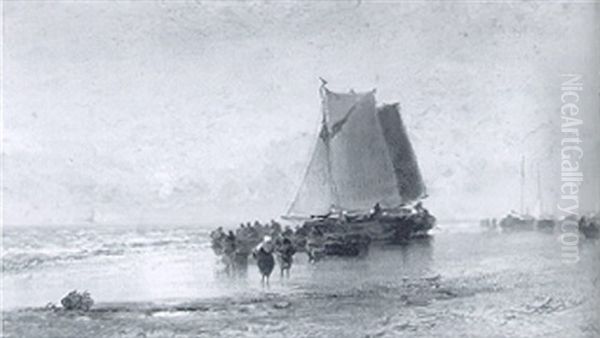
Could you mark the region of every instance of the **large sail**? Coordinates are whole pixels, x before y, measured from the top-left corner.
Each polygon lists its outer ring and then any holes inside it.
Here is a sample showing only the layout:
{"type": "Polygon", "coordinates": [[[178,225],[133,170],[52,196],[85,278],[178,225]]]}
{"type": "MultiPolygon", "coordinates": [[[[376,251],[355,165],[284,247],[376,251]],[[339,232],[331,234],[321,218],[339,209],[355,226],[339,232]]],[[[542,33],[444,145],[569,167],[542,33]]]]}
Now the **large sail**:
{"type": "Polygon", "coordinates": [[[298,193],[291,206],[288,215],[308,215],[325,213],[333,206],[347,210],[369,210],[376,203],[389,207],[418,198],[422,195],[423,187],[421,178],[411,146],[395,106],[385,106],[378,112],[373,91],[364,93],[334,93],[322,87],[323,103],[323,121],[315,149],[298,193]]]}
{"type": "Polygon", "coordinates": [[[376,202],[386,206],[392,206],[400,203],[401,199],[396,188],[394,173],[381,127],[378,122],[374,92],[339,94],[327,91],[326,110],[328,121],[332,134],[330,138],[332,177],[340,208],[352,210],[370,210],[376,202]]]}
{"type": "Polygon", "coordinates": [[[334,197],[327,166],[327,150],[323,140],[319,138],[308,167],[299,190],[288,212],[288,215],[296,215],[300,216],[313,215],[319,215],[326,214],[335,203],[334,197]]]}
{"type": "Polygon", "coordinates": [[[397,103],[396,104],[386,105],[378,109],[378,116],[388,148],[390,154],[396,177],[398,190],[402,198],[403,202],[410,202],[424,197],[425,193],[425,187],[418,165],[415,154],[400,116],[397,103]]]}

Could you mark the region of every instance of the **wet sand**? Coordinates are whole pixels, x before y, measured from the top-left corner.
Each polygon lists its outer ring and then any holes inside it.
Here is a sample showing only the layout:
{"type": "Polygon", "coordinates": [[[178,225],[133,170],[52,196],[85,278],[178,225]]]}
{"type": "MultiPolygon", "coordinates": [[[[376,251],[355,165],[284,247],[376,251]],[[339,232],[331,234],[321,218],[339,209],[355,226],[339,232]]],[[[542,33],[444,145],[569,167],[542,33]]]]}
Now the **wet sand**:
{"type": "Polygon", "coordinates": [[[530,286],[525,277],[511,283],[498,276],[482,276],[476,279],[448,280],[435,276],[416,280],[404,280],[401,286],[366,286],[335,293],[297,293],[293,295],[281,295],[267,292],[257,295],[238,298],[222,298],[170,304],[136,303],[100,304],[88,313],[71,313],[58,310],[35,308],[5,313],[5,337],[11,337],[228,337],[280,337],[284,336],[305,337],[454,337],[459,336],[486,337],[597,337],[600,333],[593,299],[589,297],[578,297],[568,292],[550,295],[530,286]]]}

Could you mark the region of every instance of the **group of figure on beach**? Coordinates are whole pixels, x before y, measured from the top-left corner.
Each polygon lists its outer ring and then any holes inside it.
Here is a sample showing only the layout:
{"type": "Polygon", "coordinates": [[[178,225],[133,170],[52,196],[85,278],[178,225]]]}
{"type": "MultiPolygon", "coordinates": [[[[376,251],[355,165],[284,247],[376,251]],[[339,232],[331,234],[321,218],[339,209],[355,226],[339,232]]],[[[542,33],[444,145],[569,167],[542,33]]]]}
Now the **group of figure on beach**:
{"type": "Polygon", "coordinates": [[[488,230],[497,231],[528,230],[537,230],[552,233],[557,229],[562,229],[562,224],[567,222],[577,226],[577,230],[587,238],[594,239],[600,237],[600,214],[589,214],[580,216],[572,215],[562,218],[558,218],[550,216],[536,218],[536,217],[511,210],[510,214],[499,220],[495,218],[489,219],[484,219],[480,221],[480,225],[488,230]]]}
{"type": "Polygon", "coordinates": [[[280,224],[272,220],[269,224],[263,224],[257,221],[253,224],[249,223],[242,223],[235,231],[231,230],[225,233],[221,226],[211,233],[212,247],[215,252],[223,261],[226,268],[226,272],[231,272],[241,265],[247,264],[247,258],[251,255],[256,260],[258,268],[261,274],[261,282],[268,283],[270,275],[274,269],[276,261],[280,268],[280,275],[289,277],[294,255],[297,251],[292,241],[293,232],[291,228],[287,227],[284,230],[280,224]]]}

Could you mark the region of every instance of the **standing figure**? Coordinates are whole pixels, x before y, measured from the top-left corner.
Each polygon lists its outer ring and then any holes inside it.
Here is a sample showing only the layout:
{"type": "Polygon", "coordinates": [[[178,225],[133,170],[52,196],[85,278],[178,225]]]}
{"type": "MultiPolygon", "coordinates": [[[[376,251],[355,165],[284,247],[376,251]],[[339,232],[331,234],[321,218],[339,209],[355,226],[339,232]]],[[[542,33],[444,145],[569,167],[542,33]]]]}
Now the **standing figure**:
{"type": "Polygon", "coordinates": [[[212,248],[216,255],[218,255],[218,256],[223,254],[223,242],[226,235],[224,232],[222,227],[218,227],[216,230],[212,231],[210,235],[212,248]]]}
{"type": "Polygon", "coordinates": [[[225,265],[225,270],[228,275],[230,275],[235,272],[235,257],[237,249],[236,241],[236,237],[231,229],[227,235],[223,235],[222,246],[222,259],[225,265]]]}
{"type": "Polygon", "coordinates": [[[325,239],[322,231],[316,227],[312,227],[307,237],[306,246],[306,250],[308,257],[309,263],[316,263],[324,254],[324,247],[325,239]]]}
{"type": "Polygon", "coordinates": [[[276,250],[277,254],[278,262],[281,272],[281,277],[284,277],[284,271],[289,279],[290,274],[290,270],[293,262],[293,255],[295,254],[296,250],[293,245],[289,238],[284,237],[282,241],[280,246],[278,246],[276,250]]]}
{"type": "Polygon", "coordinates": [[[265,236],[262,243],[261,243],[254,249],[253,253],[253,257],[257,260],[257,264],[261,275],[261,283],[269,285],[269,277],[273,270],[275,263],[273,252],[273,244],[270,236],[265,236]]]}

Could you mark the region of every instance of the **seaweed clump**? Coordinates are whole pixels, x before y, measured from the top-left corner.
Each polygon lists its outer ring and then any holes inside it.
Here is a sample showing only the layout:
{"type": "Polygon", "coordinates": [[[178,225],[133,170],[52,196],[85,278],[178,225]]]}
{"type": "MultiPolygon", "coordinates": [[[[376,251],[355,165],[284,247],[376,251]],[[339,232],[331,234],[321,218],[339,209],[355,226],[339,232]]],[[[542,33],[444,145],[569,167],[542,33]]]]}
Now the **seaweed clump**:
{"type": "Polygon", "coordinates": [[[74,311],[89,311],[93,305],[94,301],[91,296],[89,292],[85,291],[81,293],[76,290],[72,290],[74,291],[69,292],[66,296],[61,299],[61,304],[65,310],[74,311]]]}

